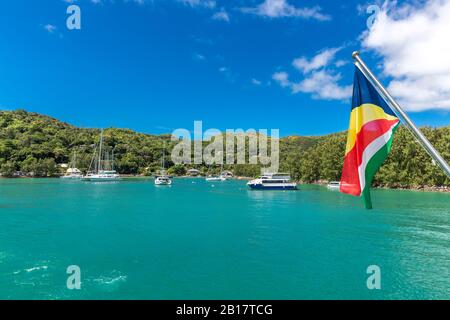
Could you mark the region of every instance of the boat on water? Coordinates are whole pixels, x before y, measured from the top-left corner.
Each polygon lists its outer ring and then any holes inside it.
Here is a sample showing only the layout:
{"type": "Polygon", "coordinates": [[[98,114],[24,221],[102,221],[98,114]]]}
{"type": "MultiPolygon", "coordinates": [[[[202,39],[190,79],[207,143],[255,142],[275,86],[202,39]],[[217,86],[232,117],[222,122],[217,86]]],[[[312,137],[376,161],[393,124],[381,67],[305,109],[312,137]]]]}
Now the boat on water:
{"type": "Polygon", "coordinates": [[[101,182],[112,181],[116,181],[120,180],[120,175],[114,170],[101,170],[97,172],[99,173],[89,173],[83,177],[83,180],[87,181],[91,181],[95,182],[96,181],[101,182]]]}
{"type": "Polygon", "coordinates": [[[83,176],[81,170],[80,171],[77,167],[76,169],[76,153],[74,153],[70,162],[69,167],[66,172],[65,175],[60,177],[60,178],[65,179],[81,179],[83,176]]]}
{"type": "Polygon", "coordinates": [[[165,156],[164,158],[165,146],[162,153],[162,158],[161,165],[162,169],[161,170],[161,174],[155,177],[154,183],[155,185],[164,186],[168,186],[172,185],[172,180],[170,176],[166,174],[165,167],[165,156]]]}
{"type": "Polygon", "coordinates": [[[221,176],[225,178],[227,180],[232,179],[234,176],[232,172],[230,171],[222,171],[220,175],[221,176]]]}
{"type": "Polygon", "coordinates": [[[219,175],[210,175],[205,178],[205,180],[209,182],[220,181],[224,181],[228,179],[229,177],[228,172],[223,171],[223,163],[221,166],[221,174],[219,175]]]}
{"type": "Polygon", "coordinates": [[[65,175],[60,177],[62,179],[82,179],[83,177],[82,173],[79,169],[75,168],[68,168],[65,175]]]}
{"type": "Polygon", "coordinates": [[[209,182],[216,181],[224,181],[227,179],[223,176],[222,175],[218,176],[209,176],[204,179],[209,182]]]}
{"type": "Polygon", "coordinates": [[[267,173],[258,178],[250,181],[246,184],[252,189],[269,190],[297,190],[297,183],[293,182],[289,174],[283,173],[267,173]]]}
{"type": "Polygon", "coordinates": [[[111,151],[111,155],[103,146],[103,130],[101,130],[100,139],[99,144],[94,153],[90,166],[88,173],[82,178],[85,181],[99,182],[116,181],[120,180],[120,176],[114,169],[114,153],[115,152],[111,151]]]}
{"type": "Polygon", "coordinates": [[[331,181],[327,184],[327,188],[331,190],[339,190],[340,188],[341,183],[338,181],[331,181]]]}
{"type": "Polygon", "coordinates": [[[165,175],[161,176],[157,176],[154,182],[156,186],[157,185],[172,185],[172,181],[169,176],[165,175]]]}

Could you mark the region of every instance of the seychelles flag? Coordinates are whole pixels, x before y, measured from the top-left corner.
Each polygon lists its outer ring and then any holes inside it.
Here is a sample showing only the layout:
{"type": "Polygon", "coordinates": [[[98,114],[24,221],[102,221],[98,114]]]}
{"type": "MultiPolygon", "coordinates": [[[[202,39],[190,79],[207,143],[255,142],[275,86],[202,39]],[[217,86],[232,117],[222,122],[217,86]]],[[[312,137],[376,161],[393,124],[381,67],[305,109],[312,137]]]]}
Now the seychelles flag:
{"type": "Polygon", "coordinates": [[[354,82],[352,105],[348,135],[341,182],[340,191],[344,193],[363,197],[365,206],[368,210],[372,208],[370,193],[370,187],[374,176],[387,157],[390,151],[394,133],[399,123],[399,119],[360,70],[356,67],[354,82]]]}

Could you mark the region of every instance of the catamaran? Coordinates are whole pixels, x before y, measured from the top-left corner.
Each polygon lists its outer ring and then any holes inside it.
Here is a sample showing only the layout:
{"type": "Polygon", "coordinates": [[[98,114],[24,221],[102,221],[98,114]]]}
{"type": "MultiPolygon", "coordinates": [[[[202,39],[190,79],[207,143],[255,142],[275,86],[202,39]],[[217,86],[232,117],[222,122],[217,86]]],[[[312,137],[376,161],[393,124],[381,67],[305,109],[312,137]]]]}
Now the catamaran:
{"type": "Polygon", "coordinates": [[[103,128],[101,132],[99,145],[95,152],[91,161],[90,167],[88,172],[83,178],[83,180],[88,181],[102,182],[105,181],[116,181],[120,179],[120,177],[114,169],[114,154],[112,150],[111,155],[111,159],[108,151],[103,149],[103,128]]]}
{"type": "Polygon", "coordinates": [[[160,175],[156,176],[155,181],[154,180],[155,185],[163,185],[167,186],[172,185],[172,179],[166,174],[165,167],[164,153],[165,148],[164,147],[162,154],[162,160],[161,167],[162,167],[160,175]]]}
{"type": "Polygon", "coordinates": [[[63,176],[61,176],[61,178],[66,179],[81,179],[83,176],[81,171],[77,168],[76,167],[76,152],[74,152],[70,163],[65,175],[63,176]]]}
{"type": "Polygon", "coordinates": [[[297,184],[291,181],[290,175],[285,173],[267,173],[257,179],[252,180],[247,183],[248,186],[253,189],[278,190],[297,190],[297,184]]]}

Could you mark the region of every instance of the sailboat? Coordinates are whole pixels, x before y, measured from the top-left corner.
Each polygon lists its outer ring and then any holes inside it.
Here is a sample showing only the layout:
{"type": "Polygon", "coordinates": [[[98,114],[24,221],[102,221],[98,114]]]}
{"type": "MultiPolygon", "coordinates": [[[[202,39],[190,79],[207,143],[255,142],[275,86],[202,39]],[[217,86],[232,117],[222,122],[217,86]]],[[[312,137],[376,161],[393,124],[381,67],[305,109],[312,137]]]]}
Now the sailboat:
{"type": "Polygon", "coordinates": [[[165,160],[164,156],[165,146],[162,153],[162,162],[161,167],[162,165],[161,173],[158,177],[157,175],[154,182],[155,184],[156,185],[165,185],[167,186],[172,185],[172,181],[170,177],[166,174],[165,167],[165,160]]]}
{"type": "Polygon", "coordinates": [[[77,168],[76,167],[76,152],[74,152],[70,163],[65,175],[63,176],[61,176],[61,178],[66,179],[80,179],[84,176],[82,176],[82,172],[77,168]]]}
{"type": "Polygon", "coordinates": [[[83,180],[88,181],[99,181],[97,182],[106,181],[116,181],[120,179],[120,177],[114,169],[114,155],[113,150],[111,154],[111,159],[109,158],[109,154],[103,147],[103,128],[100,135],[100,140],[98,148],[94,153],[88,173],[83,177],[83,180]]]}

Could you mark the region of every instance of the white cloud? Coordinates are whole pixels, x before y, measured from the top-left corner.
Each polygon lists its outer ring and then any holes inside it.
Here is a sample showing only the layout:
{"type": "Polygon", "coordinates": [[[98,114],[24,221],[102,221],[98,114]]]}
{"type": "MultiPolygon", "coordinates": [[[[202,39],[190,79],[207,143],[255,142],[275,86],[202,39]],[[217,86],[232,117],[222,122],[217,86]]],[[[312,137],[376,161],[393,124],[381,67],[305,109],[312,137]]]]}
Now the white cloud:
{"type": "Polygon", "coordinates": [[[300,71],[304,73],[310,72],[310,71],[319,69],[329,64],[329,62],[333,59],[335,55],[341,48],[332,48],[330,49],[325,49],[311,59],[309,60],[305,57],[298,58],[293,61],[293,66],[300,71]]]}
{"type": "Polygon", "coordinates": [[[228,12],[224,9],[222,8],[221,10],[215,13],[212,17],[212,19],[220,21],[230,22],[230,18],[228,12]]]}
{"type": "Polygon", "coordinates": [[[338,68],[342,67],[343,66],[348,64],[349,62],[345,60],[339,60],[335,62],[335,66],[338,68]]]}
{"type": "Polygon", "coordinates": [[[276,81],[280,86],[284,87],[288,87],[292,85],[290,81],[289,82],[289,77],[288,73],[284,72],[277,72],[272,75],[272,79],[276,81]]]}
{"type": "Polygon", "coordinates": [[[253,85],[260,86],[262,83],[260,80],[253,78],[252,77],[251,82],[253,85]]]}
{"type": "Polygon", "coordinates": [[[287,0],[264,0],[264,2],[255,7],[249,7],[241,8],[241,12],[248,13],[271,18],[294,17],[308,19],[315,19],[321,21],[329,20],[332,18],[330,16],[322,13],[321,8],[317,6],[309,8],[307,7],[299,8],[289,4],[287,0]]]}
{"type": "Polygon", "coordinates": [[[186,5],[193,7],[200,7],[209,8],[211,9],[216,7],[216,2],[213,0],[177,0],[180,2],[186,5]]]}
{"type": "Polygon", "coordinates": [[[339,81],[340,81],[342,77],[340,73],[332,73],[324,69],[312,73],[312,74],[301,81],[297,83],[292,84],[292,92],[296,93],[300,92],[312,94],[312,97],[316,99],[335,100],[346,100],[351,96],[352,92],[352,85],[345,86],[343,87],[339,85],[339,81]]]}
{"type": "Polygon", "coordinates": [[[194,60],[198,61],[202,61],[206,60],[206,57],[203,55],[198,53],[194,53],[192,57],[194,60]]]}
{"type": "Polygon", "coordinates": [[[387,88],[404,108],[411,111],[420,111],[428,109],[437,109],[450,110],[450,32],[450,0],[436,1],[430,0],[425,3],[413,5],[409,4],[401,6],[391,5],[384,6],[371,29],[362,34],[363,46],[374,51],[381,56],[383,62],[382,66],[384,75],[392,78],[387,88]]]}
{"type": "Polygon", "coordinates": [[[58,28],[54,25],[50,24],[46,24],[44,27],[45,30],[50,33],[54,33],[57,29],[58,28]]]}
{"type": "Polygon", "coordinates": [[[352,93],[352,85],[341,86],[340,83],[342,76],[332,66],[336,67],[338,64],[343,65],[339,60],[333,65],[332,63],[335,59],[335,55],[342,48],[329,48],[321,50],[313,58],[302,57],[295,59],[292,63],[293,67],[301,72],[302,79],[297,82],[291,81],[287,72],[277,72],[273,74],[272,79],[276,81],[280,86],[290,88],[293,94],[302,93],[306,93],[311,94],[313,99],[336,100],[346,100],[350,98],[352,93]]]}

